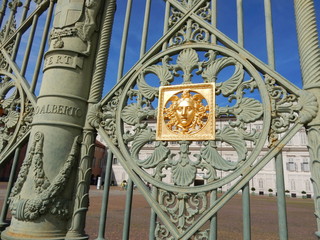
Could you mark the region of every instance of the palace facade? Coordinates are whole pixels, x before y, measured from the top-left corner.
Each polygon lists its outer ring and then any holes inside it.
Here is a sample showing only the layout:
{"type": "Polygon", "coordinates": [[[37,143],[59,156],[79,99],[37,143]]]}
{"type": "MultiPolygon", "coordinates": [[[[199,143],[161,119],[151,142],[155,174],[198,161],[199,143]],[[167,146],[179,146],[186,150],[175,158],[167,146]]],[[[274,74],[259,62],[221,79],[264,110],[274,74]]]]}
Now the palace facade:
{"type": "MultiPolygon", "coordinates": [[[[310,162],[309,153],[307,147],[307,139],[305,129],[301,129],[288,143],[282,150],[284,174],[285,186],[287,196],[296,197],[306,197],[311,198],[313,195],[313,190],[310,178],[310,162]]],[[[260,172],[256,174],[254,178],[250,180],[250,191],[255,194],[264,195],[276,195],[276,185],[275,162],[273,158],[260,172]]],[[[120,185],[121,182],[128,179],[128,175],[116,158],[113,158],[113,168],[111,184],[120,185]]],[[[228,161],[237,161],[237,152],[229,145],[222,142],[217,149],[223,158],[228,161]]],[[[146,157],[151,154],[154,148],[152,143],[146,145],[143,149],[142,158],[146,157]]],[[[193,142],[190,146],[190,156],[199,152],[200,146],[200,142],[193,142]]],[[[204,173],[198,172],[195,184],[202,184],[206,181],[203,179],[204,173]]],[[[216,122],[217,128],[222,129],[226,125],[228,120],[219,120],[216,122]]],[[[250,126],[258,131],[262,129],[262,123],[255,123],[250,126]]],[[[170,147],[178,151],[179,147],[177,142],[170,142],[170,147]]],[[[166,172],[167,176],[163,181],[172,182],[172,178],[169,171],[166,172]]],[[[219,190],[226,191],[232,186],[232,182],[225,185],[219,190]]],[[[263,156],[268,150],[266,143],[258,159],[263,156]]],[[[229,173],[217,170],[217,176],[222,177],[229,173]]],[[[101,163],[101,175],[104,176],[104,164],[101,163]]],[[[98,141],[103,142],[103,140],[98,136],[98,141]]],[[[252,148],[249,144],[248,151],[252,148]]]]}

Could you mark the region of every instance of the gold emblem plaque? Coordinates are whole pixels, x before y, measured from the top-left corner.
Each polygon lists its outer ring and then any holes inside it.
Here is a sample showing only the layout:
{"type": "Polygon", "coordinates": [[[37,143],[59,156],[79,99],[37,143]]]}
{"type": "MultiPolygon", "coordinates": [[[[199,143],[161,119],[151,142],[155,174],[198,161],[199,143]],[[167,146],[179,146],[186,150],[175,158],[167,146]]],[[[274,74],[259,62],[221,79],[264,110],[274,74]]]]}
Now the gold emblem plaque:
{"type": "Polygon", "coordinates": [[[159,92],[158,115],[156,140],[166,140],[170,141],[185,140],[214,140],[215,136],[215,87],[214,83],[204,83],[202,84],[192,84],[168,86],[164,86],[160,87],[159,92]]]}

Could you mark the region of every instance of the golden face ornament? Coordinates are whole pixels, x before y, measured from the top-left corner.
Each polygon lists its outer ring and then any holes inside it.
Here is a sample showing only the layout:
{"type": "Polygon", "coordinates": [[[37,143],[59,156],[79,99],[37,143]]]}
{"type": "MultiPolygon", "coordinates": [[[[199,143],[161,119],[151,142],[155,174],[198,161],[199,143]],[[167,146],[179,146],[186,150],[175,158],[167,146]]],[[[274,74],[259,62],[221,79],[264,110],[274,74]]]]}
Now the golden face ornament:
{"type": "Polygon", "coordinates": [[[215,116],[214,112],[215,108],[215,92],[214,83],[205,83],[201,84],[190,84],[170,86],[160,86],[159,93],[158,116],[156,140],[170,140],[174,141],[181,140],[214,140],[215,136],[215,116]]]}

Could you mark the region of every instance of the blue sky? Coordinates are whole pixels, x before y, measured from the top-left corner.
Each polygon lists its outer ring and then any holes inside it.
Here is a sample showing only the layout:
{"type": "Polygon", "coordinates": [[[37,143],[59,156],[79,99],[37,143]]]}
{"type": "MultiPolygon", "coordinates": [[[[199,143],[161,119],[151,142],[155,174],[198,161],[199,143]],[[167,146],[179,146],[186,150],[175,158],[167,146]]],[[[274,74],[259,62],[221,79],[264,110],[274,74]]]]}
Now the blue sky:
{"type": "MultiPolygon", "coordinates": [[[[293,0],[272,0],[273,22],[274,29],[276,70],[286,78],[300,87],[302,87],[297,43],[293,3],[293,0]]],[[[243,0],[244,4],[244,22],[245,48],[261,60],[267,63],[266,41],[264,15],[264,0],[243,0]]],[[[133,0],[133,5],[130,29],[129,27],[128,45],[125,57],[125,66],[124,73],[130,69],[139,58],[140,48],[140,43],[144,13],[144,0],[133,0]]],[[[117,76],[117,67],[118,63],[124,17],[126,9],[126,0],[118,0],[118,4],[112,38],[104,93],[111,89],[116,82],[117,76]]],[[[218,29],[234,41],[237,41],[236,2],[236,0],[218,0],[218,29]]],[[[165,3],[161,0],[152,0],[151,13],[151,17],[149,27],[148,43],[147,47],[150,48],[161,36],[163,29],[163,20],[165,3]]],[[[315,0],[315,5],[319,33],[320,19],[320,1],[315,0]]]]}
{"type": "MultiPolygon", "coordinates": [[[[286,78],[298,86],[302,87],[294,15],[293,0],[271,0],[272,4],[275,46],[276,70],[286,78]]],[[[267,63],[266,41],[264,15],[264,0],[243,0],[244,6],[244,14],[245,48],[250,52],[263,61],[267,63]]],[[[126,0],[117,0],[117,9],[115,17],[107,71],[104,91],[104,95],[116,84],[117,76],[117,72],[124,19],[126,8],[126,0]]],[[[129,29],[128,44],[125,61],[124,73],[127,71],[138,61],[140,52],[140,43],[144,16],[145,0],[133,0],[133,4],[131,22],[129,29]]],[[[218,4],[218,29],[234,41],[237,42],[236,2],[236,0],[217,0],[218,4]]],[[[165,5],[165,0],[152,0],[147,49],[151,48],[154,43],[162,36],[165,5]]],[[[41,39],[46,15],[42,15],[39,20],[39,24],[36,31],[39,32],[34,40],[32,51],[35,51],[33,57],[30,57],[26,77],[31,82],[34,67],[36,62],[36,56],[41,39]]],[[[18,53],[17,62],[20,66],[23,58],[23,48],[27,45],[29,30],[22,37],[21,49],[18,53]]],[[[315,4],[318,27],[318,32],[320,32],[320,0],[314,0],[315,4]]],[[[17,18],[17,22],[20,23],[21,13],[18,12],[17,18]]],[[[36,8],[33,1],[30,10],[36,8]]],[[[39,83],[37,87],[37,93],[40,87],[39,83]]]]}

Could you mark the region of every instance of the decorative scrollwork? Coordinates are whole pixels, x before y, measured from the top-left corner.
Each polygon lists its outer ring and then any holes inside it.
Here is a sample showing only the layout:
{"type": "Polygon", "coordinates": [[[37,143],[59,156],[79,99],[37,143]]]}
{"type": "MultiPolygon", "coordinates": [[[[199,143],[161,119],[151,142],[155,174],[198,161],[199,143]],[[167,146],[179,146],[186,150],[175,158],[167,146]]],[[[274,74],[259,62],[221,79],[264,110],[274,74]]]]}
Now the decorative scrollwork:
{"type": "Polygon", "coordinates": [[[100,125],[106,132],[110,137],[115,145],[116,143],[117,145],[117,139],[115,133],[116,129],[116,125],[115,116],[116,112],[119,102],[119,97],[121,96],[122,90],[123,89],[118,89],[120,90],[116,91],[110,102],[109,101],[106,105],[102,106],[102,111],[101,120],[99,120],[100,124],[100,125]]]}
{"type": "MultiPolygon", "coordinates": [[[[0,42],[2,42],[2,43],[7,39],[11,37],[14,33],[16,29],[16,22],[14,18],[13,21],[9,22],[7,22],[3,29],[0,32],[0,42]]],[[[3,54],[0,51],[0,70],[8,70],[8,63],[3,54]]],[[[11,42],[6,44],[5,49],[10,56],[12,53],[13,47],[15,43],[15,37],[11,42]]]]}
{"type": "Polygon", "coordinates": [[[183,25],[181,29],[175,33],[175,35],[171,38],[169,42],[169,46],[180,45],[184,43],[192,41],[193,42],[209,42],[210,36],[209,31],[190,19],[190,20],[187,21],[185,25],[183,25]]]}
{"type": "Polygon", "coordinates": [[[272,112],[272,123],[270,132],[269,141],[270,145],[274,144],[279,139],[279,134],[284,132],[288,130],[293,123],[298,121],[304,124],[309,122],[316,116],[318,109],[318,105],[316,97],[312,93],[305,91],[301,90],[296,94],[290,93],[286,88],[282,86],[274,79],[267,75],[265,76],[268,92],[271,100],[272,112]]]}
{"type": "MultiPolygon", "coordinates": [[[[199,45],[180,47],[180,50],[170,49],[160,55],[157,61],[153,60],[138,71],[128,82],[112,95],[106,103],[101,105],[101,110],[97,109],[93,115],[96,123],[105,130],[115,144],[120,147],[119,140],[131,159],[130,163],[141,176],[161,180],[171,174],[172,183],[176,186],[193,186],[198,171],[204,172],[204,179],[211,183],[216,182],[220,177],[215,171],[224,171],[230,180],[236,177],[233,172],[244,165],[248,165],[255,160],[266,139],[268,128],[262,133],[246,126],[250,124],[260,121],[266,112],[265,107],[257,96],[258,86],[263,86],[261,77],[253,71],[250,65],[233,53],[224,53],[225,49],[221,47],[198,48],[199,45]],[[226,117],[230,119],[223,127],[216,129],[216,137],[214,141],[202,141],[200,154],[190,151],[191,141],[177,141],[175,149],[171,148],[171,144],[165,141],[155,141],[156,133],[154,123],[158,114],[154,104],[158,102],[159,92],[158,87],[182,83],[187,85],[195,81],[199,82],[200,78],[203,82],[216,84],[215,95],[225,98],[225,102],[230,102],[231,106],[225,104],[220,107],[221,102],[215,106],[215,118],[226,117]],[[221,143],[226,144],[234,149],[237,154],[237,160],[232,162],[228,161],[217,150],[217,146],[221,143]],[[147,144],[153,144],[154,150],[151,154],[147,155],[142,154],[147,144]],[[252,146],[259,146],[257,150],[249,152],[246,149],[246,141],[251,142],[252,146]],[[116,128],[117,116],[121,117],[122,129],[116,128]],[[116,139],[119,133],[123,134],[121,139],[116,139]]],[[[200,97],[198,101],[205,101],[200,97]]]]}
{"type": "Polygon", "coordinates": [[[181,193],[175,194],[170,192],[164,191],[160,191],[158,198],[159,203],[162,209],[169,214],[171,221],[176,225],[178,230],[181,232],[185,231],[196,219],[196,215],[197,216],[203,212],[204,212],[207,207],[207,198],[206,193],[202,192],[194,194],[187,194],[181,193]]]}
{"type": "Polygon", "coordinates": [[[155,232],[155,236],[157,240],[173,240],[175,239],[168,230],[165,225],[162,224],[158,222],[156,226],[155,232]]]}
{"type": "Polygon", "coordinates": [[[199,16],[204,20],[210,23],[211,21],[211,14],[212,14],[210,6],[210,1],[204,3],[205,5],[197,10],[196,13],[199,16]]]}
{"type": "Polygon", "coordinates": [[[184,7],[187,9],[188,9],[192,8],[195,4],[199,2],[199,0],[190,0],[192,1],[188,0],[177,0],[177,2],[178,2],[184,7]]]}
{"type": "Polygon", "coordinates": [[[19,121],[21,117],[24,110],[24,105],[20,102],[24,100],[21,97],[21,93],[18,88],[16,88],[15,82],[8,76],[0,74],[0,130],[1,134],[0,141],[0,152],[4,150],[7,145],[15,138],[15,131],[18,130],[19,121]]]}
{"type": "Polygon", "coordinates": [[[30,101],[26,101],[24,109],[25,109],[24,113],[21,119],[21,126],[19,130],[17,138],[19,139],[23,137],[31,128],[31,123],[33,118],[34,112],[34,108],[30,101]]]}

